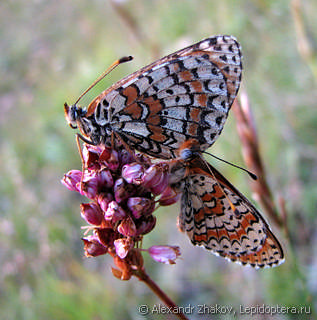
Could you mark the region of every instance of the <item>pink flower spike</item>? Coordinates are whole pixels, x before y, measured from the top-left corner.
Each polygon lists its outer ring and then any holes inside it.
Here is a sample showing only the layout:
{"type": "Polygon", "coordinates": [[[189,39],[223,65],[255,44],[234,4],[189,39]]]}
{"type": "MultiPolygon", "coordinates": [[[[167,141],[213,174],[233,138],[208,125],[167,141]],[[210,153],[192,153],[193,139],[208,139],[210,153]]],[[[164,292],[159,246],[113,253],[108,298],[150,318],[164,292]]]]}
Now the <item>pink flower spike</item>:
{"type": "Polygon", "coordinates": [[[180,248],[177,246],[153,246],[148,249],[148,251],[150,255],[155,261],[167,264],[176,264],[175,260],[180,256],[180,248]]]}
{"type": "Polygon", "coordinates": [[[84,203],[80,205],[81,214],[82,218],[88,223],[95,226],[101,226],[104,220],[103,214],[100,208],[97,204],[93,203],[84,203]]]}
{"type": "Polygon", "coordinates": [[[122,259],[124,259],[127,255],[129,251],[130,250],[134,247],[134,243],[132,239],[130,238],[122,238],[114,241],[115,251],[116,249],[116,254],[122,259]]]}
{"type": "Polygon", "coordinates": [[[70,190],[79,192],[80,191],[80,187],[79,184],[81,180],[82,174],[82,172],[78,170],[72,170],[67,173],[66,173],[61,181],[61,183],[65,186],[70,190]]]}
{"type": "Polygon", "coordinates": [[[129,216],[123,220],[122,221],[116,230],[124,236],[127,237],[132,237],[136,235],[136,226],[131,217],[129,216]]]}

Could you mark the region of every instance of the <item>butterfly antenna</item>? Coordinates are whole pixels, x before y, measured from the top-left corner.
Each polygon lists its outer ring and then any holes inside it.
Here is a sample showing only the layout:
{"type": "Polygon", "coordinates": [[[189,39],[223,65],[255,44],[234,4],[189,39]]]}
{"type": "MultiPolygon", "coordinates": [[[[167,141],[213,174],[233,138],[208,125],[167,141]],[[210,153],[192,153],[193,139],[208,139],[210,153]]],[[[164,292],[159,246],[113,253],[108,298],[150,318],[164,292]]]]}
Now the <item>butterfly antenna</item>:
{"type": "Polygon", "coordinates": [[[256,175],[250,171],[240,166],[234,164],[225,160],[214,155],[210,153],[205,151],[204,153],[205,153],[211,156],[216,159],[228,164],[232,166],[242,170],[249,174],[249,175],[253,180],[257,180],[257,178],[258,180],[257,175],[256,175]]]}
{"type": "Polygon", "coordinates": [[[131,61],[134,58],[131,56],[126,56],[117,60],[113,63],[111,64],[109,68],[102,73],[89,87],[82,93],[75,103],[75,105],[79,102],[84,95],[89,91],[99,82],[107,75],[112,71],[119,65],[122,63],[131,61]]]}

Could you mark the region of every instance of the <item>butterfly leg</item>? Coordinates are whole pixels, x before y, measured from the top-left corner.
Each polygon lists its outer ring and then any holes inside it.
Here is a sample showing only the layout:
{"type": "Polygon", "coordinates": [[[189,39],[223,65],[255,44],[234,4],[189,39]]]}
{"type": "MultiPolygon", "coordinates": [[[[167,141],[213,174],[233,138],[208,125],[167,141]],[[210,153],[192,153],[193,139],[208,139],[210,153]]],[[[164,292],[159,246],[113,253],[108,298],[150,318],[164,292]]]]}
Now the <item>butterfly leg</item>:
{"type": "Polygon", "coordinates": [[[80,134],[76,133],[76,142],[78,150],[82,163],[82,174],[80,182],[80,192],[82,192],[82,188],[84,175],[85,169],[85,164],[83,156],[82,148],[80,143],[80,139],[81,140],[86,143],[91,145],[95,145],[93,143],[84,137],[80,134]]]}

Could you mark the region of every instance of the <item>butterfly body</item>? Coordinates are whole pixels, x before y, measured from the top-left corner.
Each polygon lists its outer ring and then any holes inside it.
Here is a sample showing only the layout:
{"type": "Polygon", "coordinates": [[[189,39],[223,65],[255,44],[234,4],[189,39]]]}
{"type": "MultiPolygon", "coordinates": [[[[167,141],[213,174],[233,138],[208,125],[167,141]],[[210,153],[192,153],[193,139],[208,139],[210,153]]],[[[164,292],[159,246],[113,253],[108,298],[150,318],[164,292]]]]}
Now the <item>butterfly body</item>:
{"type": "Polygon", "coordinates": [[[65,112],[66,118],[71,127],[78,127],[85,138],[95,145],[109,143],[112,134],[132,149],[140,151],[157,158],[166,159],[175,158],[180,145],[190,139],[196,139],[199,143],[202,152],[213,144],[222,130],[232,103],[239,88],[242,70],[240,45],[232,36],[216,36],[204,40],[167,56],[122,79],[103,92],[91,102],[86,111],[75,105],[70,107],[65,104],[65,112]]]}

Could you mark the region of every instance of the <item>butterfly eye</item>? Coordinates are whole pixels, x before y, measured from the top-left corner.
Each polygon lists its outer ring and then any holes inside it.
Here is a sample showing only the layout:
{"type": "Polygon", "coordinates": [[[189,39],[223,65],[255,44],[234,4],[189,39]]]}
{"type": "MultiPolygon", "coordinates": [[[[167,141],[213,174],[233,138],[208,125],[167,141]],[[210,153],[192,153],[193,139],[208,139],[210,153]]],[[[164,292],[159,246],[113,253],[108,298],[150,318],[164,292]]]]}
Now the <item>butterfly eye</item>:
{"type": "Polygon", "coordinates": [[[65,117],[67,121],[67,122],[71,128],[76,129],[77,127],[78,114],[78,110],[76,105],[68,106],[68,105],[66,102],[64,105],[64,109],[65,117]]]}

